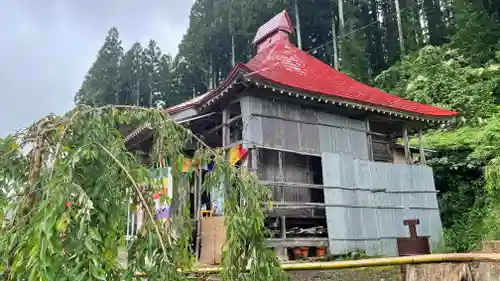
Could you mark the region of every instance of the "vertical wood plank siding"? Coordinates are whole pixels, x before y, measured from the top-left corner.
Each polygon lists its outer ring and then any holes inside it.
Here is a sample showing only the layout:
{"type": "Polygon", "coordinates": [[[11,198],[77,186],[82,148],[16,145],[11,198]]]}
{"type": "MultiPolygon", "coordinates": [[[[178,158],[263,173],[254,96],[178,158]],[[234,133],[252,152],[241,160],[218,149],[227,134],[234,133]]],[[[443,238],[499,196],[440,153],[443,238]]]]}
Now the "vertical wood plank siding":
{"type": "MultiPolygon", "coordinates": [[[[283,173],[281,174],[279,170],[279,151],[267,150],[266,153],[261,153],[259,157],[259,167],[258,171],[259,179],[266,181],[278,182],[297,183],[302,183],[313,184],[313,174],[309,167],[308,156],[300,155],[289,153],[282,153],[283,161],[282,165],[283,173]]],[[[278,187],[272,187],[273,195],[273,201],[278,202],[311,202],[310,190],[306,188],[299,188],[276,186],[278,187]]]]}
{"type": "Polygon", "coordinates": [[[365,120],[356,120],[316,110],[285,102],[248,96],[241,99],[243,126],[243,139],[267,147],[291,150],[299,152],[319,154],[323,152],[342,152],[351,153],[358,159],[369,159],[365,120]],[[300,121],[319,123],[326,125],[309,124],[300,121]],[[256,114],[273,117],[256,116],[251,114],[256,114]],[[338,128],[341,126],[346,128],[338,128]]]}

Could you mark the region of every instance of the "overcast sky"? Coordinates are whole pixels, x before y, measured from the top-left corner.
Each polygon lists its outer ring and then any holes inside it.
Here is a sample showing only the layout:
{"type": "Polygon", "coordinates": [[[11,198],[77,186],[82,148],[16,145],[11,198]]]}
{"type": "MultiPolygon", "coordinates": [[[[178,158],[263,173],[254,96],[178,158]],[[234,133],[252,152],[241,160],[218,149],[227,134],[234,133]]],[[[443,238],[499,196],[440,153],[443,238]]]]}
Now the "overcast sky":
{"type": "Polygon", "coordinates": [[[104,40],[108,29],[114,25],[118,28],[125,50],[134,42],[139,41],[145,46],[150,38],[156,39],[163,51],[175,55],[179,43],[188,26],[190,9],[194,0],[146,0],[142,1],[120,0],[0,0],[0,92],[2,98],[0,102],[0,138],[30,124],[35,120],[49,113],[63,113],[73,107],[73,98],[104,40]]]}

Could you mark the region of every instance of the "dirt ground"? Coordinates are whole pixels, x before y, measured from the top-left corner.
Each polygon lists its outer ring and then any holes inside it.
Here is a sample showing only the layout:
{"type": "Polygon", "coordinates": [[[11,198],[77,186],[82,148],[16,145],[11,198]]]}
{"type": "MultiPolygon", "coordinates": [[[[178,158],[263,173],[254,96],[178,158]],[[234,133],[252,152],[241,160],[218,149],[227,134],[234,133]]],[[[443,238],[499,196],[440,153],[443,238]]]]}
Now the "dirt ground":
{"type": "MultiPolygon", "coordinates": [[[[310,271],[297,271],[289,273],[290,281],[401,281],[401,275],[398,267],[382,267],[380,268],[368,268],[358,269],[340,270],[310,271]]],[[[221,280],[215,275],[209,275],[211,276],[200,277],[195,280],[206,281],[216,281],[221,280]]],[[[428,281],[434,281],[433,279],[428,281]]]]}
{"type": "Polygon", "coordinates": [[[380,267],[378,268],[369,268],[338,270],[316,271],[310,271],[290,272],[291,281],[362,281],[401,281],[400,267],[380,267]]]}

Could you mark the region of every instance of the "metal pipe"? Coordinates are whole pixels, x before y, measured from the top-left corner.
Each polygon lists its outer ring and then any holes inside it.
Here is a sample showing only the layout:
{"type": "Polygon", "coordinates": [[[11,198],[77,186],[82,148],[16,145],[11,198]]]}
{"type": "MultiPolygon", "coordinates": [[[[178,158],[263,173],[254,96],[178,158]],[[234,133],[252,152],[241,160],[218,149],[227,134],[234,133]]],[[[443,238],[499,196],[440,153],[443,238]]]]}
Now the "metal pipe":
{"type": "MultiPolygon", "coordinates": [[[[500,262],[500,254],[486,253],[450,253],[448,254],[435,254],[397,257],[379,258],[358,260],[342,261],[317,262],[291,263],[282,264],[281,269],[285,271],[325,270],[344,269],[348,269],[368,267],[397,266],[403,265],[418,264],[445,263],[483,262],[500,262]]],[[[188,270],[178,270],[185,273],[204,274],[219,274],[224,269],[221,267],[201,267],[188,270]]],[[[141,277],[147,276],[143,273],[137,273],[136,276],[141,277]]],[[[249,271],[250,267],[246,267],[246,271],[249,271]]]]}

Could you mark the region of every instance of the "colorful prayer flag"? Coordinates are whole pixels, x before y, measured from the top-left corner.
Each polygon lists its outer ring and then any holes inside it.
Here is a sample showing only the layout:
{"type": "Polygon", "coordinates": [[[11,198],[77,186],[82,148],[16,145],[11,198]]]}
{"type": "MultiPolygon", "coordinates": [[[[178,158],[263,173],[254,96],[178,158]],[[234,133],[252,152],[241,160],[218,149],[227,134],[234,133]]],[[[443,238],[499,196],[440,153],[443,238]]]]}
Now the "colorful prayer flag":
{"type": "Polygon", "coordinates": [[[236,164],[239,161],[245,156],[248,151],[248,149],[247,148],[243,148],[242,144],[240,144],[233,147],[229,150],[229,164],[232,165],[236,164]]]}

